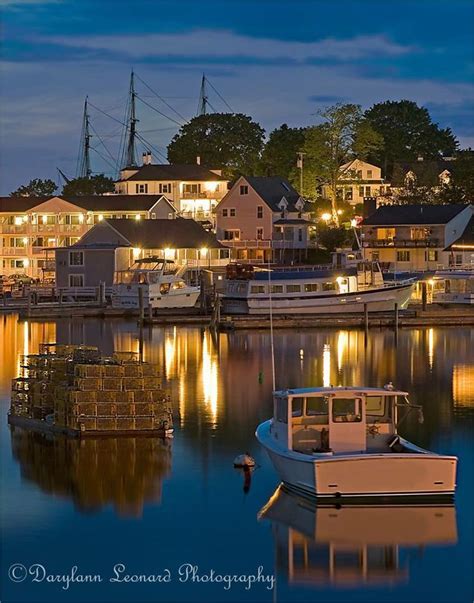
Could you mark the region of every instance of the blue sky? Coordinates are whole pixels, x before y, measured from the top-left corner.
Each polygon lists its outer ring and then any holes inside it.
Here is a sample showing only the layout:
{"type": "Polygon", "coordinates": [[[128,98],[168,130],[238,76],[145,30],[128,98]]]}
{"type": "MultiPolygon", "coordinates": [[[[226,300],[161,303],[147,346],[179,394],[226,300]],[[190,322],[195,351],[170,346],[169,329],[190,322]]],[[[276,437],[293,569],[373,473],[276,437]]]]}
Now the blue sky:
{"type": "MultiPolygon", "coordinates": [[[[189,119],[196,113],[201,75],[203,71],[235,111],[248,113],[269,131],[280,124],[307,125],[316,122],[315,111],[337,101],[360,103],[364,108],[382,100],[408,98],[428,107],[436,122],[453,128],[463,146],[474,145],[474,25],[474,2],[470,0],[399,0],[395,3],[371,0],[134,0],[0,0],[3,24],[1,61],[2,149],[1,194],[6,194],[32,177],[56,177],[56,166],[72,177],[75,173],[84,96],[88,94],[92,103],[122,121],[131,68],[182,115],[189,119]]],[[[110,154],[115,157],[120,138],[120,125],[91,108],[92,123],[108,150],[95,135],[93,158],[94,171],[114,171],[110,154]]],[[[138,101],[139,129],[162,155],[178,126],[138,101]]],[[[142,99],[169,115],[173,115],[140,81],[136,85],[142,99]]],[[[217,110],[226,109],[220,100],[210,92],[210,100],[217,110]]]]}

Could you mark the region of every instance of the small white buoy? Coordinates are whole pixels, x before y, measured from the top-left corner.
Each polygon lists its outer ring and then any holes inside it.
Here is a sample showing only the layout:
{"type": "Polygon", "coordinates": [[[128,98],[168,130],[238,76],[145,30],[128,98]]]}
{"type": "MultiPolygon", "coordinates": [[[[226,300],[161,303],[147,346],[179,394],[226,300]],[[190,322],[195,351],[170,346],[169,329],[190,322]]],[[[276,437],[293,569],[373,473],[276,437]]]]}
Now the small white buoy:
{"type": "Polygon", "coordinates": [[[247,453],[239,455],[234,459],[234,468],[244,468],[255,467],[256,463],[254,459],[247,453]]]}

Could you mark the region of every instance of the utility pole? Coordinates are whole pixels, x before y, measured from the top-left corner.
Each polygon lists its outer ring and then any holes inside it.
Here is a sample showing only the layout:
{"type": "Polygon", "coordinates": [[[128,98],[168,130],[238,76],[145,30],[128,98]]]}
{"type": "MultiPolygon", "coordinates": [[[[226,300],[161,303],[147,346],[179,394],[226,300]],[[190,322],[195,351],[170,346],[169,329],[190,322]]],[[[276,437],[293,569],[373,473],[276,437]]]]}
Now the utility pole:
{"type": "Polygon", "coordinates": [[[298,152],[297,155],[297,166],[300,170],[300,191],[299,191],[302,196],[303,193],[303,177],[304,159],[304,155],[307,153],[302,152],[298,152]]]}
{"type": "Polygon", "coordinates": [[[207,115],[207,110],[208,98],[206,88],[206,78],[203,72],[201,83],[200,95],[199,100],[198,111],[198,115],[207,115]]]}
{"type": "Polygon", "coordinates": [[[131,75],[129,92],[130,98],[130,103],[128,121],[128,126],[129,132],[126,151],[126,156],[125,167],[130,166],[136,166],[135,150],[136,128],[136,123],[139,121],[136,117],[135,100],[136,94],[134,86],[134,73],[132,69],[131,75]]]}
{"type": "Polygon", "coordinates": [[[78,177],[83,178],[90,178],[91,174],[92,174],[90,158],[90,140],[91,136],[89,128],[88,99],[87,95],[84,104],[83,120],[81,138],[81,143],[80,158],[78,168],[78,177]]]}

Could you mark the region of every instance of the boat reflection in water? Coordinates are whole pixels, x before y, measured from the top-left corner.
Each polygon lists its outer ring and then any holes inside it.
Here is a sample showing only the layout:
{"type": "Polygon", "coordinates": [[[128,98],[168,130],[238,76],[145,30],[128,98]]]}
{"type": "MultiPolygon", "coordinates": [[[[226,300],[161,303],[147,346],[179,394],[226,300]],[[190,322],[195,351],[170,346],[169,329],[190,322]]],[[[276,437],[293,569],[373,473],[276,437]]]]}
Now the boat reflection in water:
{"type": "Polygon", "coordinates": [[[49,434],[33,433],[17,427],[11,427],[11,441],[13,458],[20,463],[22,479],[36,483],[44,493],[72,499],[76,508],[83,512],[97,512],[111,504],[118,516],[142,517],[144,504],[159,504],[162,497],[162,483],[171,472],[171,447],[169,442],[153,437],[111,437],[72,439],[49,434]]]}
{"type": "Polygon", "coordinates": [[[271,519],[276,549],[276,574],[287,576],[289,583],[316,587],[331,584],[340,587],[352,587],[365,584],[380,585],[406,581],[408,577],[408,567],[400,562],[401,548],[421,548],[432,545],[454,545],[457,541],[456,512],[453,504],[441,504],[365,506],[318,506],[305,499],[286,492],[283,486],[279,486],[271,498],[259,513],[259,519],[271,519]]]}

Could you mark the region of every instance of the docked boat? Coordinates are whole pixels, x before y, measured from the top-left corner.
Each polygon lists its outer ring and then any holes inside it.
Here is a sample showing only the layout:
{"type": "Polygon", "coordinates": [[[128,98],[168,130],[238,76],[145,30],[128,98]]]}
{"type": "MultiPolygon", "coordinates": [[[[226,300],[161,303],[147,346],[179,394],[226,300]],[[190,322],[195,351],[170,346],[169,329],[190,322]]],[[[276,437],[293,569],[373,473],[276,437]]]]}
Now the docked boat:
{"type": "Polygon", "coordinates": [[[341,268],[302,267],[297,269],[289,267],[264,269],[258,267],[239,265],[228,265],[224,294],[222,299],[224,312],[235,314],[279,314],[326,313],[357,313],[367,311],[392,311],[397,303],[400,310],[407,306],[414,288],[414,279],[391,283],[384,283],[380,269],[377,264],[361,262],[356,266],[341,268]]]}
{"type": "Polygon", "coordinates": [[[452,269],[436,271],[429,282],[432,286],[432,303],[474,305],[474,268],[468,269],[452,269]]]}
{"type": "Polygon", "coordinates": [[[455,491],[457,458],[427,451],[404,439],[397,432],[398,421],[411,411],[421,412],[421,407],[410,403],[407,392],[395,390],[390,385],[385,388],[321,387],[278,391],[274,393],[274,417],[258,426],[256,437],[267,451],[276,470],[289,489],[323,498],[361,499],[379,497],[401,497],[414,498],[429,496],[452,497],[455,491]]]}
{"type": "Polygon", "coordinates": [[[259,513],[258,519],[271,521],[275,545],[275,574],[285,576],[290,583],[317,587],[330,584],[342,587],[375,586],[406,582],[409,578],[409,569],[412,555],[403,554],[410,551],[424,553],[429,547],[452,546],[457,542],[456,510],[453,503],[417,504],[365,504],[351,505],[317,504],[306,498],[289,493],[280,485],[259,513]]]}
{"type": "Polygon", "coordinates": [[[200,288],[188,285],[183,278],[187,268],[186,266],[178,267],[173,261],[155,257],[149,257],[138,260],[127,270],[115,272],[112,300],[113,307],[128,308],[134,309],[139,308],[139,290],[142,291],[144,308],[150,307],[154,309],[175,308],[189,308],[194,307],[200,294],[200,288]]]}

